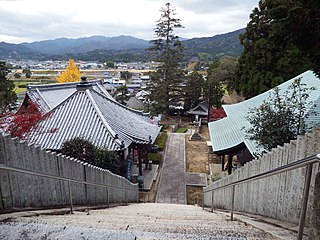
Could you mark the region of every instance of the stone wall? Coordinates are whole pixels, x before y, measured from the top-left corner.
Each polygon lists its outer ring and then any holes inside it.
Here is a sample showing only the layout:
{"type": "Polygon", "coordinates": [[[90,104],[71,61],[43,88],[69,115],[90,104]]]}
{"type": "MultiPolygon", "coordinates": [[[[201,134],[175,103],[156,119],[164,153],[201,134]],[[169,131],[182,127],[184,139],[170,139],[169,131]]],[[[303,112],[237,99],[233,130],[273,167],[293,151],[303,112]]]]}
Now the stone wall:
{"type": "MultiPolygon", "coordinates": [[[[77,205],[90,204],[106,204],[109,197],[110,203],[132,202],[136,202],[138,197],[138,185],[130,182],[124,178],[114,174],[108,171],[66,156],[52,152],[41,150],[40,147],[34,146],[0,134],[0,164],[50,175],[57,176],[104,185],[108,185],[109,187],[92,186],[78,183],[71,183],[73,203],[77,205]],[[127,191],[119,188],[129,189],[127,191]]],[[[53,179],[0,169],[0,209],[4,209],[28,207],[38,207],[61,206],[70,204],[69,197],[68,182],[61,180],[53,179]]]]}
{"type": "MultiPolygon", "coordinates": [[[[299,221],[299,216],[301,208],[306,169],[305,167],[269,177],[242,184],[235,187],[235,201],[234,210],[247,212],[262,215],[297,224],[299,221]]],[[[291,141],[290,143],[272,150],[258,159],[247,163],[245,166],[236,171],[232,174],[221,179],[203,189],[208,190],[270,170],[304,158],[310,156],[320,153],[320,127],[315,127],[312,132],[303,136],[299,136],[297,140],[291,141]]],[[[230,209],[231,205],[231,187],[214,191],[213,198],[213,206],[216,208],[230,209]]],[[[313,210],[315,177],[318,171],[319,163],[313,165],[313,172],[311,182],[311,186],[308,204],[307,220],[306,223],[308,224],[313,210]]],[[[204,196],[204,205],[211,208],[212,200],[212,192],[207,192],[204,196]]]]}

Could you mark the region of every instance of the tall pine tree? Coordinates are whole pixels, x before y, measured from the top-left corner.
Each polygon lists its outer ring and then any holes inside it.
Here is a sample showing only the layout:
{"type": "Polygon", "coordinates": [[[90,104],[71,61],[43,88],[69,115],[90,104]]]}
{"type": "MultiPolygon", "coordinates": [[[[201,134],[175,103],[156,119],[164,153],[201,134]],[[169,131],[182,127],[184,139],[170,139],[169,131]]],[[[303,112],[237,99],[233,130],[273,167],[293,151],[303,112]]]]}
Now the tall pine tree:
{"type": "Polygon", "coordinates": [[[161,16],[156,25],[155,32],[157,39],[151,41],[152,46],[148,49],[155,53],[155,61],[159,62],[160,65],[155,73],[151,77],[151,83],[149,87],[151,94],[150,99],[155,102],[155,107],[156,111],[164,113],[169,110],[169,106],[176,103],[182,99],[182,90],[181,86],[182,78],[182,71],[179,66],[179,62],[182,58],[184,49],[180,41],[178,36],[174,34],[174,30],[178,28],[184,28],[181,24],[181,20],[175,17],[176,14],[175,9],[170,3],[166,3],[165,7],[160,10],[161,16]]]}

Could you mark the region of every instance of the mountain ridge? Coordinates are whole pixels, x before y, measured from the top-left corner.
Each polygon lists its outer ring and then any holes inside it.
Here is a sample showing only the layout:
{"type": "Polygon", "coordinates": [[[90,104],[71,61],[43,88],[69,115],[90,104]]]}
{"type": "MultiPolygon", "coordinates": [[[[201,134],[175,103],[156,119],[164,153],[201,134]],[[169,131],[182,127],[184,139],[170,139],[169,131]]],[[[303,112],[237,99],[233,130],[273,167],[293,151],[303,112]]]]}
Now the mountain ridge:
{"type": "MultiPolygon", "coordinates": [[[[72,57],[76,59],[104,61],[110,57],[121,61],[121,56],[127,60],[133,59],[137,60],[141,59],[141,61],[152,60],[152,54],[146,53],[145,49],[150,46],[150,42],[142,39],[136,38],[132,36],[122,35],[115,37],[108,37],[97,35],[86,37],[72,39],[74,38],[60,38],[49,40],[38,41],[27,43],[14,44],[2,42],[0,44],[0,59],[44,59],[52,59],[61,60],[72,57]]],[[[245,29],[240,29],[232,32],[215,35],[212,37],[203,37],[184,40],[181,42],[186,48],[186,58],[197,57],[201,60],[208,61],[225,55],[238,56],[241,54],[243,48],[240,44],[239,38],[239,34],[243,33],[245,29]]]]}

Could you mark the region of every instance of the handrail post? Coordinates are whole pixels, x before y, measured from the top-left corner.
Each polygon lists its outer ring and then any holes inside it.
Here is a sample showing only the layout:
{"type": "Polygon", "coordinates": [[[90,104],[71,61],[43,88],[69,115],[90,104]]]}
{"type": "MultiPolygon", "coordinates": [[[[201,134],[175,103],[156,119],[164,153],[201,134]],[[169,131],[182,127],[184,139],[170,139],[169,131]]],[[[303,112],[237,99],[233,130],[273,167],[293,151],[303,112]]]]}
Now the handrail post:
{"type": "Polygon", "coordinates": [[[107,186],[106,190],[107,196],[107,207],[109,208],[110,207],[109,194],[109,190],[107,186]]]}
{"type": "Polygon", "coordinates": [[[127,189],[125,189],[125,204],[128,205],[128,198],[127,193],[127,189]]]}
{"type": "Polygon", "coordinates": [[[70,205],[70,209],[71,207],[70,213],[73,214],[73,206],[72,195],[71,182],[69,179],[68,184],[69,195],[70,205]]]}
{"type": "Polygon", "coordinates": [[[204,192],[202,192],[202,210],[204,210],[204,192]]]}
{"type": "Polygon", "coordinates": [[[211,201],[211,211],[213,214],[213,209],[214,195],[214,190],[210,191],[212,192],[211,201]]]}
{"type": "Polygon", "coordinates": [[[305,223],[306,214],[307,208],[308,199],[309,195],[310,186],[312,171],[312,163],[309,163],[307,166],[307,170],[305,178],[304,188],[302,205],[301,210],[299,222],[299,227],[297,240],[302,240],[303,235],[303,231],[305,223]]]}
{"type": "Polygon", "coordinates": [[[233,221],[233,217],[234,207],[234,199],[235,189],[235,185],[232,185],[232,189],[231,204],[231,221],[233,221]]]}

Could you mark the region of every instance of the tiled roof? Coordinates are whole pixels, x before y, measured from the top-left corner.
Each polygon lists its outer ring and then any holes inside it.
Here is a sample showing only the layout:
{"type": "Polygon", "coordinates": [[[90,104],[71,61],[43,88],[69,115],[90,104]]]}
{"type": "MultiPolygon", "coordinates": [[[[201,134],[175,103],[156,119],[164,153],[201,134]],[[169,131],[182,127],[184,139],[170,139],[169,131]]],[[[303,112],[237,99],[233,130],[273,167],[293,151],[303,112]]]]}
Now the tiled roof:
{"type": "MultiPolygon", "coordinates": [[[[244,143],[253,156],[263,151],[264,149],[258,147],[256,142],[248,139],[244,130],[250,128],[250,123],[246,119],[249,109],[259,107],[270,95],[273,89],[252,98],[236,104],[228,105],[222,105],[228,117],[209,123],[209,130],[213,151],[216,152],[223,151],[238,146],[243,143],[244,143]]],[[[313,107],[316,112],[320,113],[320,80],[312,71],[308,71],[278,86],[282,94],[292,83],[297,78],[301,77],[301,83],[305,83],[309,87],[314,87],[317,89],[311,92],[308,100],[314,103],[313,107]]],[[[306,121],[307,124],[320,123],[320,115],[311,114],[311,115],[306,121]]],[[[310,112],[314,112],[310,108],[310,112]]]]}
{"type": "Polygon", "coordinates": [[[208,103],[205,101],[202,102],[197,105],[197,106],[192,109],[186,112],[189,114],[200,115],[207,115],[208,113],[208,103]]]}
{"type": "Polygon", "coordinates": [[[143,102],[136,97],[134,96],[132,96],[127,102],[127,107],[135,109],[143,109],[144,107],[144,106],[143,102]]]}
{"type": "Polygon", "coordinates": [[[126,148],[132,143],[138,143],[147,144],[149,141],[154,142],[160,130],[158,126],[151,124],[150,118],[141,112],[130,109],[118,103],[111,97],[109,97],[93,85],[94,86],[86,89],[76,90],[69,96],[68,96],[61,102],[50,110],[46,119],[40,123],[36,131],[31,133],[29,138],[29,142],[40,146],[45,149],[60,149],[63,143],[67,140],[77,137],[81,137],[91,141],[96,147],[106,147],[111,151],[120,149],[122,142],[126,148]]]}
{"type": "MultiPolygon", "coordinates": [[[[68,83],[46,84],[28,85],[27,90],[27,95],[32,101],[37,103],[40,108],[40,110],[44,113],[49,111],[55,107],[64,100],[75,92],[76,92],[76,86],[79,82],[71,82],[73,83],[68,83]]],[[[107,92],[106,87],[107,84],[103,83],[100,80],[90,81],[94,89],[104,94],[108,97],[112,98],[110,94],[107,92]]]]}

